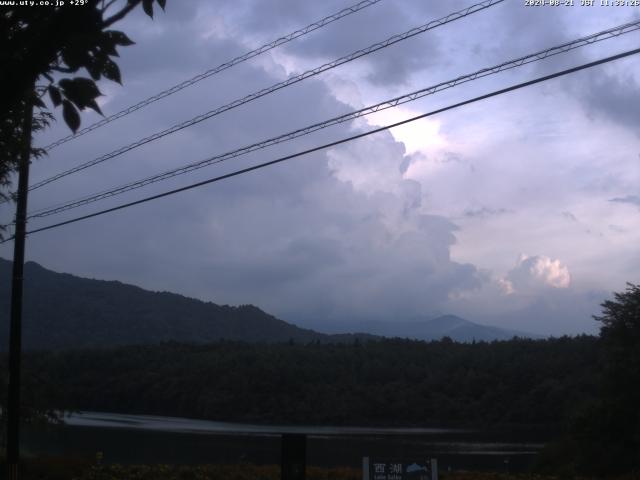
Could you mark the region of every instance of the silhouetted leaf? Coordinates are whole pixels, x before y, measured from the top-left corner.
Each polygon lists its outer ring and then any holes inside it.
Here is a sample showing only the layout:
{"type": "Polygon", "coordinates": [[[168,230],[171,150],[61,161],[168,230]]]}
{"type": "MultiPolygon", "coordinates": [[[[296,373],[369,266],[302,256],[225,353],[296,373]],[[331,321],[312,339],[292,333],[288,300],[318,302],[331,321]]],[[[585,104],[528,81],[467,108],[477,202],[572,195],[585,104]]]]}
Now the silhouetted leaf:
{"type": "MultiPolygon", "coordinates": [[[[63,79],[61,80],[60,80],[59,84],[62,89],[67,89],[71,86],[72,86],[72,80],[70,79],[63,79]]],[[[74,87],[70,87],[72,88],[74,87]]]]}
{"type": "Polygon", "coordinates": [[[102,95],[95,83],[90,79],[79,77],[73,79],[75,86],[81,94],[87,98],[94,98],[102,95]]]}
{"type": "Polygon", "coordinates": [[[148,16],[152,18],[153,18],[153,1],[155,0],[142,0],[143,9],[148,16]]]}
{"type": "Polygon", "coordinates": [[[164,10],[166,5],[166,0],[157,0],[158,5],[164,10]]]}
{"type": "Polygon", "coordinates": [[[51,84],[48,88],[49,94],[54,107],[56,107],[60,105],[62,101],[62,98],[60,92],[58,88],[52,85],[51,84]]]}
{"type": "Polygon", "coordinates": [[[88,107],[92,109],[101,115],[103,115],[103,114],[96,101],[94,100],[92,100],[87,103],[87,107],[88,107]]]}
{"type": "Polygon", "coordinates": [[[73,70],[77,70],[82,64],[83,60],[77,51],[72,49],[67,48],[67,49],[62,50],[61,54],[62,60],[69,68],[73,70]]]}
{"type": "Polygon", "coordinates": [[[119,68],[116,63],[110,60],[111,59],[106,59],[103,65],[102,72],[105,78],[116,82],[122,84],[121,80],[121,76],[119,68]]]}
{"type": "Polygon", "coordinates": [[[93,80],[87,78],[78,77],[71,79],[64,79],[59,82],[65,96],[81,109],[83,109],[88,106],[90,101],[101,95],[101,93],[93,80]]]}
{"type": "Polygon", "coordinates": [[[74,133],[76,132],[80,125],[80,117],[75,107],[70,101],[65,99],[62,103],[63,107],[63,117],[67,125],[71,128],[74,133]]]}
{"type": "Polygon", "coordinates": [[[125,46],[129,46],[135,44],[127,35],[122,32],[118,31],[105,31],[105,36],[113,40],[113,42],[117,45],[125,46]]]}
{"type": "Polygon", "coordinates": [[[99,66],[95,60],[86,64],[85,67],[86,69],[94,80],[98,80],[100,79],[101,71],[100,64],[99,66]]]}
{"type": "Polygon", "coordinates": [[[40,97],[35,97],[33,102],[35,107],[46,108],[46,106],[44,102],[42,101],[40,97]]]}
{"type": "MultiPolygon", "coordinates": [[[[80,43],[79,44],[80,38],[78,43],[74,43],[65,48],[61,52],[62,60],[67,66],[73,70],[79,69],[91,60],[87,47],[80,43]]],[[[91,38],[86,39],[82,36],[82,41],[92,41],[91,38]]]]}
{"type": "Polygon", "coordinates": [[[117,57],[119,56],[116,49],[116,45],[115,40],[111,37],[107,35],[102,35],[100,42],[100,48],[104,54],[117,57]]]}

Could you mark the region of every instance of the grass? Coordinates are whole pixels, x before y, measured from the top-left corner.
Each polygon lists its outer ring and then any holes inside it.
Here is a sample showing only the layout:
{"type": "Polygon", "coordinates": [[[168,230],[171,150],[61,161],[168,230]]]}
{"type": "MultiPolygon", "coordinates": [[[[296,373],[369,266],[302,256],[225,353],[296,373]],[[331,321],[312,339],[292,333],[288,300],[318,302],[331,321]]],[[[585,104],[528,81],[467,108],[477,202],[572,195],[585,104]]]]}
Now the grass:
{"type": "MultiPolygon", "coordinates": [[[[261,466],[248,464],[226,465],[121,465],[92,465],[89,458],[53,457],[41,457],[43,458],[25,460],[22,471],[21,480],[280,480],[280,467],[276,465],[265,465],[261,466]]],[[[346,480],[361,480],[362,476],[361,470],[347,467],[337,468],[324,468],[309,466],[305,477],[309,480],[327,480],[331,479],[346,480]]],[[[4,471],[4,464],[0,467],[4,471]]]]}

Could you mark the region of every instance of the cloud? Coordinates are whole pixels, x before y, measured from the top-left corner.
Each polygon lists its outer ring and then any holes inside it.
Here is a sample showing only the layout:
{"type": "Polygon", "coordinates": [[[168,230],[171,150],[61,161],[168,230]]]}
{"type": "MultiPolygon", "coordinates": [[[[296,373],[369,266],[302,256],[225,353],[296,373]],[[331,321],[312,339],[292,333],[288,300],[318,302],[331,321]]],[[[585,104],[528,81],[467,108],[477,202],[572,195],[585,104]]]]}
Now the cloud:
{"type": "Polygon", "coordinates": [[[479,317],[488,324],[493,324],[508,328],[546,335],[553,335],[580,334],[584,333],[595,334],[598,326],[591,316],[601,311],[599,305],[610,296],[610,292],[599,290],[593,290],[584,292],[568,289],[553,289],[545,295],[532,296],[524,302],[514,294],[506,297],[511,301],[510,308],[491,315],[483,314],[479,317]]]}
{"type": "Polygon", "coordinates": [[[611,120],[625,127],[637,132],[640,125],[640,111],[637,107],[640,97],[640,85],[630,73],[622,72],[607,74],[609,73],[598,72],[583,80],[582,91],[582,99],[591,114],[604,114],[611,120]]]}
{"type": "Polygon", "coordinates": [[[610,202],[625,203],[640,206],[640,196],[636,195],[628,195],[624,197],[619,197],[613,198],[609,200],[610,202]]]}
{"type": "Polygon", "coordinates": [[[627,229],[618,225],[613,224],[609,224],[608,227],[610,230],[616,233],[621,234],[627,233],[628,231],[627,229]]]}
{"type": "MultiPolygon", "coordinates": [[[[463,2],[459,0],[453,0],[444,5],[435,4],[415,5],[382,2],[341,20],[342,25],[331,25],[321,31],[316,32],[286,46],[276,54],[286,57],[290,65],[303,65],[307,68],[336,59],[428,22],[460,8],[463,2]]],[[[367,81],[384,88],[406,86],[410,77],[417,69],[436,64],[440,59],[439,38],[430,32],[354,61],[355,68],[360,69],[367,81]]],[[[238,20],[246,31],[258,32],[271,31],[276,24],[280,31],[294,30],[308,23],[310,19],[316,19],[345,7],[345,3],[331,2],[301,2],[289,0],[278,0],[275,5],[256,1],[252,6],[252,14],[238,20]]]]}
{"type": "Polygon", "coordinates": [[[506,279],[500,278],[497,281],[498,284],[503,293],[507,295],[514,294],[515,290],[511,281],[506,279]]]}
{"type": "Polygon", "coordinates": [[[479,207],[481,208],[466,209],[463,213],[463,217],[476,218],[486,218],[492,216],[499,215],[503,215],[512,212],[505,208],[499,208],[479,207]]]}
{"type": "Polygon", "coordinates": [[[586,333],[596,333],[597,327],[591,316],[599,312],[599,305],[611,295],[608,291],[600,289],[580,288],[573,284],[569,270],[562,262],[543,255],[533,256],[520,255],[516,265],[506,275],[500,276],[496,272],[482,271],[484,280],[478,288],[468,291],[449,305],[448,311],[467,318],[472,318],[479,322],[515,330],[545,335],[558,335],[586,333]]]}
{"type": "Polygon", "coordinates": [[[518,260],[517,266],[509,272],[505,280],[511,287],[512,291],[516,291],[521,292],[529,290],[547,287],[558,288],[568,288],[571,283],[571,277],[568,268],[558,260],[553,260],[546,256],[529,256],[522,254],[518,260]]]}

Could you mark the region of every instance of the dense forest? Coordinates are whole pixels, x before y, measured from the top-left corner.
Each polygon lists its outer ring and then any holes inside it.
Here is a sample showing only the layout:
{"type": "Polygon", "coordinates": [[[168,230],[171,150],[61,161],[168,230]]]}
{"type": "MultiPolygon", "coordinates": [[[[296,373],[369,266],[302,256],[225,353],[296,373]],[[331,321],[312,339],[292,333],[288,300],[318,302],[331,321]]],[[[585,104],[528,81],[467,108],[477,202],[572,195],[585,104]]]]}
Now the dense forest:
{"type": "Polygon", "coordinates": [[[27,403],[70,409],[180,416],[226,421],[375,425],[466,425],[529,424],[561,429],[564,421],[587,399],[596,396],[598,340],[592,336],[569,338],[462,344],[447,340],[427,343],[400,339],[346,344],[295,343],[265,344],[222,342],[206,345],[164,344],[160,345],[28,354],[24,359],[27,403]]]}

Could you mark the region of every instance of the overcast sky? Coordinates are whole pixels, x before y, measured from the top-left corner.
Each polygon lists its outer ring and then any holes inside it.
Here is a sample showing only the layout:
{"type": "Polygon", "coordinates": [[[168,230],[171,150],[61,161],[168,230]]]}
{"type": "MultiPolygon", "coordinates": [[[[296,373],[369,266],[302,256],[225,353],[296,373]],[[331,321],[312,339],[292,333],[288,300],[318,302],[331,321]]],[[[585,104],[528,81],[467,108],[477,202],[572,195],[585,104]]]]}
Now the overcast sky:
{"type": "MultiPolygon", "coordinates": [[[[598,326],[590,317],[611,292],[623,290],[627,281],[640,283],[640,58],[636,56],[460,108],[282,164],[132,208],[28,237],[27,258],[54,270],[93,278],[118,280],[154,290],[166,290],[221,304],[254,304],[284,320],[302,325],[368,320],[406,320],[450,313],[481,323],[551,335],[596,332],[598,326]]],[[[640,8],[592,6],[528,7],[523,0],[509,1],[420,35],[272,94],[33,192],[30,198],[30,211],[70,200],[302,127],[371,104],[640,18],[640,8]]],[[[32,183],[314,67],[474,3],[470,1],[386,0],[233,68],[56,149],[32,165],[32,183]]],[[[140,11],[118,24],[137,44],[119,50],[124,85],[101,82],[103,112],[109,114],[356,2],[353,0],[242,0],[236,1],[168,0],[166,10],[151,20],[140,11]]],[[[30,223],[34,228],[217,175],[371,129],[541,75],[637,47],[640,33],[633,33],[457,87],[414,102],[102,202],[30,223]]],[[[35,139],[40,146],[69,133],[62,120],[35,139]]],[[[89,111],[82,116],[83,127],[101,118],[89,111]]],[[[0,256],[11,259],[12,244],[1,245],[0,256]]],[[[12,219],[11,209],[2,205],[0,220],[12,219]]]]}

